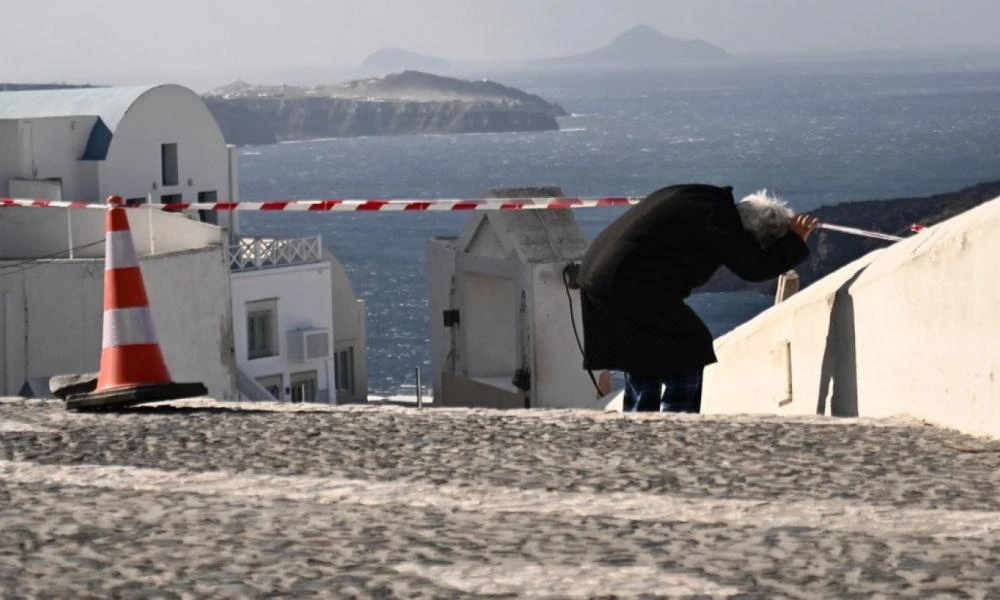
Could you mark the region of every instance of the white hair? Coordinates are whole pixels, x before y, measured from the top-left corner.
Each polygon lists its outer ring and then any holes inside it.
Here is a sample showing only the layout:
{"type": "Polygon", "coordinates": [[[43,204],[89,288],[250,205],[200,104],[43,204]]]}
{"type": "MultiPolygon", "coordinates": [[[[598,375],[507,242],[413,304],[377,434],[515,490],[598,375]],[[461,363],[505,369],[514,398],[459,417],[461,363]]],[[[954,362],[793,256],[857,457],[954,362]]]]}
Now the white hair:
{"type": "Polygon", "coordinates": [[[781,238],[787,233],[789,224],[794,214],[783,199],[771,195],[764,189],[747,196],[736,204],[744,229],[753,235],[762,246],[767,246],[781,238]]]}

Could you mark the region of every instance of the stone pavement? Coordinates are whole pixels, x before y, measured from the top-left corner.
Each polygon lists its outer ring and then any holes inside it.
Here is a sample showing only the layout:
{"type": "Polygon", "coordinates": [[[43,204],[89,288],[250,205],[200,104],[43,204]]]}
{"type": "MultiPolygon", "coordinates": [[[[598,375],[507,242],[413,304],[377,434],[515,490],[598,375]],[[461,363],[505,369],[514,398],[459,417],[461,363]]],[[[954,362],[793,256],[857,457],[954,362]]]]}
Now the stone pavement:
{"type": "Polygon", "coordinates": [[[297,405],[239,405],[198,401],[166,403],[115,414],[74,414],[58,402],[0,401],[0,598],[726,598],[1000,598],[1000,444],[910,422],[887,421],[611,414],[549,411],[513,412],[377,407],[334,408],[297,405]]]}

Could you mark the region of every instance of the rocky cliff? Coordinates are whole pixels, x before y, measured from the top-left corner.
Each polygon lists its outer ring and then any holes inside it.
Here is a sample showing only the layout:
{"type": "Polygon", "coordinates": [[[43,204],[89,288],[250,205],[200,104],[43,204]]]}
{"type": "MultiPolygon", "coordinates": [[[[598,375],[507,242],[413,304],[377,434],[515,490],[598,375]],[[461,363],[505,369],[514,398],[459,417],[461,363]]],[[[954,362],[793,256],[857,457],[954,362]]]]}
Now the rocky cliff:
{"type": "Polygon", "coordinates": [[[470,82],[418,72],[408,71],[399,74],[332,85],[311,87],[259,86],[238,82],[207,93],[204,98],[230,144],[244,145],[319,138],[438,133],[478,133],[559,130],[556,118],[567,114],[563,108],[534,95],[489,81],[470,82]]]}
{"type": "MultiPolygon", "coordinates": [[[[910,225],[917,224],[932,226],[1000,196],[1000,181],[979,184],[956,192],[925,197],[849,202],[820,208],[808,212],[823,222],[881,232],[902,237],[911,236],[910,225]]],[[[804,287],[870,252],[892,243],[818,229],[809,239],[810,257],[795,269],[804,287]]],[[[710,282],[696,291],[701,292],[717,292],[753,290],[768,294],[774,293],[775,281],[758,284],[746,283],[726,269],[719,270],[710,282]]]]}

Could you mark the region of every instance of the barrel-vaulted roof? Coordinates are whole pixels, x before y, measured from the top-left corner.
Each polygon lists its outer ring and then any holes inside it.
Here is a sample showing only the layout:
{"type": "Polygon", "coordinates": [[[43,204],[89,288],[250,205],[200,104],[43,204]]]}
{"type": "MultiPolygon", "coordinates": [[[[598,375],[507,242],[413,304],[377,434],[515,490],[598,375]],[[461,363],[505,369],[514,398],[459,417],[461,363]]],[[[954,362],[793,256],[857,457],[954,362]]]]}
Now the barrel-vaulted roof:
{"type": "Polygon", "coordinates": [[[36,119],[56,117],[96,116],[98,120],[92,131],[82,160],[103,160],[115,131],[128,110],[138,98],[157,86],[129,86],[125,87],[102,87],[0,92],[0,119],[36,119]]]}

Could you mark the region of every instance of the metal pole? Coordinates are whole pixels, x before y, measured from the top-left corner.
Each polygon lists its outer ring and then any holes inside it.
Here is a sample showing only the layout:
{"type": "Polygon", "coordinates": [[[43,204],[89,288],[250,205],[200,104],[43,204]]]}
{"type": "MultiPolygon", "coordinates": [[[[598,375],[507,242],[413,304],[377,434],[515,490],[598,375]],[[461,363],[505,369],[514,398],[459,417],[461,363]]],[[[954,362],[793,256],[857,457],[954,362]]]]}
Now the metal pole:
{"type": "Polygon", "coordinates": [[[72,219],[71,217],[73,209],[66,208],[67,216],[67,229],[68,233],[69,255],[70,260],[75,258],[73,230],[72,219]]]}
{"type": "Polygon", "coordinates": [[[421,374],[421,370],[418,366],[415,371],[416,373],[416,383],[417,405],[418,408],[422,408],[422,397],[421,374]]]}
{"type": "Polygon", "coordinates": [[[151,204],[147,203],[148,208],[147,211],[148,220],[149,236],[149,254],[151,255],[155,254],[155,250],[154,227],[152,213],[153,215],[153,210],[151,204]]]}

